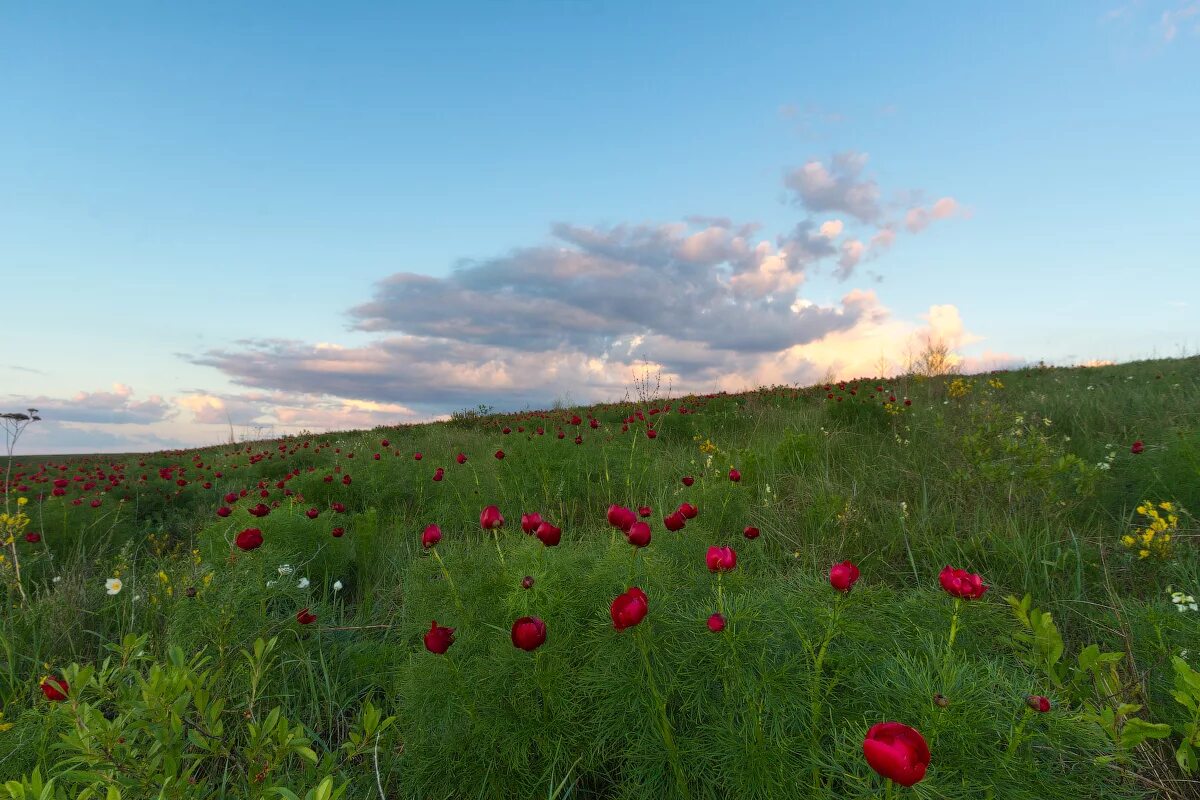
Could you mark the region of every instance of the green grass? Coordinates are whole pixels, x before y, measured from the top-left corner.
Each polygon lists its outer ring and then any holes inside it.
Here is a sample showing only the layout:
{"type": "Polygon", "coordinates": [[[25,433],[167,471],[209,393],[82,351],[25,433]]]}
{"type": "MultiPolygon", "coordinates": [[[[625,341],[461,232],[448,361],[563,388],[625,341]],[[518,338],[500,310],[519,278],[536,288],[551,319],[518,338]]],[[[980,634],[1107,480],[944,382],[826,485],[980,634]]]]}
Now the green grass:
{"type": "Polygon", "coordinates": [[[0,782],[39,772],[68,797],[114,785],[124,798],[246,798],[302,796],[322,783],[347,798],[664,798],[879,798],[885,786],[862,759],[862,737],[873,723],[895,719],[920,729],[933,752],[928,775],[907,793],[926,798],[1194,797],[1198,783],[1174,759],[1191,712],[1173,698],[1172,655],[1200,664],[1200,614],[1177,612],[1166,587],[1200,595],[1195,523],[1184,512],[1169,555],[1142,559],[1121,543],[1144,500],[1200,510],[1200,360],[1192,358],[1083,369],[1036,369],[967,378],[968,394],[952,398],[948,379],[879,381],[898,401],[885,409],[868,379],[842,390],[778,388],[731,396],[653,402],[509,416],[465,415],[449,423],[334,434],[146,456],[17,459],[9,500],[22,495],[39,543],[16,542],[28,602],[21,604],[8,558],[2,628],[0,782]],[[1120,655],[1113,684],[1098,670],[1060,686],[1033,653],[1004,597],[1027,595],[1056,622],[1068,664],[1089,644],[1120,655]],[[938,573],[947,563],[982,575],[990,591],[962,608],[954,647],[946,649],[954,602],[939,586],[938,573]],[[604,519],[612,503],[652,507],[653,543],[637,553],[604,519]],[[607,612],[614,597],[635,584],[650,597],[642,624],[618,633],[607,612]],[[61,704],[43,699],[38,679],[73,664],[96,666],[61,704]],[[533,654],[512,647],[509,626],[524,614],[545,619],[549,639],[533,654]],[[1131,717],[1176,727],[1170,736],[1122,748],[1112,738],[1131,717]],[[534,511],[563,528],[562,545],[549,549],[520,531],[520,514],[534,511]],[[827,583],[829,565],[846,558],[860,566],[863,578],[844,600],[827,583]],[[426,653],[421,638],[433,619],[456,630],[448,656],[426,653]],[[719,580],[704,567],[709,545],[733,546],[739,566],[719,580]],[[104,474],[90,491],[72,480],[66,497],[49,497],[50,477],[104,474]],[[661,519],[685,500],[700,510],[681,532],[667,532],[661,519]],[[229,543],[243,527],[261,527],[265,545],[243,553],[229,543]],[[479,530],[479,512],[498,504],[507,522],[497,535],[479,530]],[[261,481],[279,507],[260,520],[249,515],[261,481]],[[445,534],[435,558],[420,546],[421,530],[435,521],[445,534]],[[287,722],[267,740],[253,732],[275,708],[287,722]],[[1029,694],[1050,696],[1052,712],[1026,715],[1029,694]],[[244,490],[228,518],[215,516],[225,492],[244,490]],[[1110,732],[1091,719],[1128,702],[1110,732]],[[719,605],[729,623],[719,635],[704,625],[719,605]],[[103,582],[117,571],[126,584],[118,596],[106,596],[103,582]],[[124,464],[124,482],[100,496],[115,465],[124,464]],[[364,708],[394,719],[376,735],[364,708]],[[299,626],[294,615],[306,606],[319,616],[315,625],[299,626]],[[277,642],[261,659],[246,658],[259,640],[277,642]],[[830,629],[834,631],[819,674],[814,659],[830,629]],[[184,487],[158,472],[183,465],[184,487]],[[641,408],[647,414],[622,433],[622,421],[641,408]]]}

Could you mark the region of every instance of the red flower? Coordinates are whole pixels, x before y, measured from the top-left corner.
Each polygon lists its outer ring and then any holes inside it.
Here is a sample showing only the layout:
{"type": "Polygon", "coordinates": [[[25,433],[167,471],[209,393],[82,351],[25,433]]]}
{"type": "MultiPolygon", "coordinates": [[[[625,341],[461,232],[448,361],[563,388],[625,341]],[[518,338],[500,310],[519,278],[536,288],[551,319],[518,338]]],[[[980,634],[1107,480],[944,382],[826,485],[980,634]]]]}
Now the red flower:
{"type": "Polygon", "coordinates": [[[652,513],[652,509],[648,506],[642,506],[637,509],[639,517],[644,518],[650,517],[652,513]]]}
{"type": "Polygon", "coordinates": [[[444,476],[444,468],[438,467],[435,471],[435,473],[433,477],[433,481],[438,482],[442,481],[444,476]]]}
{"type": "Polygon", "coordinates": [[[512,642],[516,647],[530,652],[536,649],[545,642],[547,635],[547,629],[545,623],[537,617],[526,616],[515,621],[512,627],[511,636],[512,642]]]}
{"type": "Polygon", "coordinates": [[[582,420],[578,415],[573,415],[570,422],[571,424],[576,426],[581,424],[582,420]]]}
{"type": "Polygon", "coordinates": [[[261,530],[256,528],[248,528],[241,531],[237,536],[235,540],[236,546],[242,550],[247,551],[255,549],[262,545],[263,541],[263,536],[261,530]]]}
{"type": "Polygon", "coordinates": [[[535,533],[538,527],[543,521],[538,512],[522,514],[521,523],[522,531],[526,534],[531,534],[535,533]]]}
{"type": "Polygon", "coordinates": [[[261,518],[267,516],[270,512],[270,508],[261,502],[249,509],[249,513],[253,516],[261,518]]]}
{"type": "Polygon", "coordinates": [[[339,502],[334,502],[330,505],[332,510],[337,513],[345,513],[346,509],[345,505],[339,502]]]}
{"type": "Polygon", "coordinates": [[[651,540],[651,530],[649,525],[645,522],[637,521],[632,524],[626,534],[629,543],[639,548],[647,546],[651,540]]]}
{"type": "Polygon", "coordinates": [[[339,538],[344,535],[345,531],[343,527],[334,527],[331,532],[331,535],[335,538],[339,538]]]}
{"type": "Polygon", "coordinates": [[[456,457],[456,461],[459,465],[466,463],[467,457],[463,452],[459,452],[456,457]]]}
{"type": "Polygon", "coordinates": [[[1026,698],[1026,704],[1032,709],[1041,713],[1049,712],[1051,708],[1051,703],[1048,697],[1032,695],[1026,698]]]}
{"type": "Polygon", "coordinates": [[[42,692],[46,699],[52,702],[60,702],[67,699],[69,691],[69,686],[66,680],[56,676],[47,676],[42,678],[39,684],[42,692]]]}
{"type": "Polygon", "coordinates": [[[730,469],[729,474],[729,480],[733,482],[739,482],[741,479],[741,473],[736,469],[730,469]]]}
{"type": "Polygon", "coordinates": [[[509,435],[511,432],[511,428],[507,426],[506,426],[502,429],[502,433],[505,435],[509,435]]]}
{"type": "Polygon", "coordinates": [[[743,534],[746,539],[757,539],[760,535],[760,530],[756,527],[752,526],[748,526],[744,528],[743,534]]]}
{"type": "Polygon", "coordinates": [[[657,431],[652,428],[648,428],[646,434],[649,439],[657,439],[657,431]]]}
{"type": "Polygon", "coordinates": [[[674,532],[685,528],[685,518],[678,510],[663,519],[664,525],[667,530],[674,532]]]}
{"type": "Polygon", "coordinates": [[[413,456],[414,460],[418,461],[422,460],[423,456],[424,455],[420,452],[415,452],[413,456]]]}
{"type": "Polygon", "coordinates": [[[436,546],[442,537],[442,533],[438,524],[430,524],[423,531],[421,539],[422,546],[427,549],[430,547],[436,546]]]}
{"type": "Polygon", "coordinates": [[[969,573],[965,570],[952,568],[948,565],[939,573],[939,580],[943,589],[954,597],[970,600],[980,598],[986,591],[988,587],[983,584],[981,578],[978,574],[969,573]]]}
{"type": "Polygon", "coordinates": [[[694,478],[691,476],[684,476],[682,479],[683,486],[690,487],[694,484],[694,478]]]}
{"type": "Polygon", "coordinates": [[[589,419],[589,424],[592,429],[598,429],[599,425],[599,421],[595,418],[589,419]]]}
{"type": "Polygon", "coordinates": [[[870,727],[863,744],[863,751],[869,765],[882,776],[906,787],[910,787],[922,779],[930,762],[930,752],[922,735],[912,727],[896,722],[883,722],[870,727]]]}
{"type": "Polygon", "coordinates": [[[26,542],[33,544],[41,541],[41,534],[37,532],[27,532],[24,536],[26,542]]]}
{"type": "Polygon", "coordinates": [[[838,591],[845,593],[849,592],[860,576],[860,569],[850,561],[846,561],[832,565],[830,569],[829,576],[831,586],[838,591]]]}
{"type": "Polygon", "coordinates": [[[391,445],[388,439],[383,439],[380,443],[382,448],[387,448],[391,445]]]}
{"type": "Polygon", "coordinates": [[[503,460],[505,456],[504,450],[497,450],[493,456],[498,460],[503,460]]]}
{"type": "Polygon", "coordinates": [[[225,506],[223,506],[217,509],[217,516],[224,518],[224,517],[228,517],[232,513],[231,509],[225,506]]]}
{"type": "Polygon", "coordinates": [[[352,482],[351,475],[347,474],[342,477],[342,483],[345,485],[350,485],[352,482]]]}
{"type": "Polygon", "coordinates": [[[1144,444],[1141,440],[1137,440],[1132,444],[1131,449],[1131,454],[1141,454],[1144,450],[1144,444]]]}
{"type": "Polygon", "coordinates": [[[535,534],[538,539],[547,547],[557,546],[561,538],[561,529],[544,520],[538,527],[535,534]]]}
{"type": "Polygon", "coordinates": [[[733,570],[736,565],[736,554],[732,548],[726,547],[710,546],[707,551],[706,556],[706,564],[710,572],[721,572],[733,570]]]}
{"type": "Polygon", "coordinates": [[[318,518],[319,514],[318,509],[314,508],[310,508],[305,512],[307,517],[310,519],[314,519],[318,518]]]}
{"type": "Polygon", "coordinates": [[[520,585],[523,589],[527,590],[531,588],[534,584],[534,577],[526,575],[523,578],[520,585]]]}
{"type": "Polygon", "coordinates": [[[713,613],[707,620],[707,626],[709,630],[715,633],[718,633],[724,630],[726,623],[725,617],[719,613],[713,613]]]}
{"type": "Polygon", "coordinates": [[[449,648],[454,642],[454,628],[444,627],[438,626],[436,621],[432,621],[429,631],[425,633],[423,638],[426,649],[431,653],[440,655],[446,653],[449,648]]]}
{"type": "Polygon", "coordinates": [[[619,631],[639,624],[644,618],[648,611],[648,599],[644,592],[638,587],[631,587],[624,593],[616,597],[612,602],[610,612],[615,628],[619,631]]]}
{"type": "Polygon", "coordinates": [[[678,507],[678,513],[687,519],[694,519],[698,514],[698,509],[690,503],[684,502],[678,507]]]}
{"type": "Polygon", "coordinates": [[[630,528],[637,520],[636,515],[628,508],[614,504],[610,506],[607,512],[607,520],[610,525],[628,533],[630,528]]]}
{"type": "Polygon", "coordinates": [[[494,505],[489,505],[481,512],[480,519],[481,527],[486,530],[493,530],[501,528],[504,523],[504,519],[498,507],[494,505]]]}
{"type": "Polygon", "coordinates": [[[310,613],[310,609],[306,607],[297,612],[296,617],[297,622],[301,625],[307,625],[317,621],[317,615],[310,613]]]}

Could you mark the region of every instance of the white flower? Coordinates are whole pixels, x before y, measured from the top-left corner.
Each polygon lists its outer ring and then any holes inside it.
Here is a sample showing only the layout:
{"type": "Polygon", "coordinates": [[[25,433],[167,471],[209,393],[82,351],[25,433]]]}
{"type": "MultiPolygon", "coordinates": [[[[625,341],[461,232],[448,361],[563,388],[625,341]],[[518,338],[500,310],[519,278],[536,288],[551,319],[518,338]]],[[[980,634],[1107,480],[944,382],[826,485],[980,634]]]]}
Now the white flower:
{"type": "Polygon", "coordinates": [[[266,582],[266,587],[269,588],[273,587],[273,586],[278,582],[274,580],[270,580],[266,582]]]}
{"type": "Polygon", "coordinates": [[[280,576],[287,576],[291,575],[294,571],[293,567],[287,564],[281,564],[277,569],[280,576]]]}
{"type": "Polygon", "coordinates": [[[141,599],[141,595],[134,595],[132,599],[134,602],[142,600],[141,599]]]}
{"type": "Polygon", "coordinates": [[[297,586],[298,588],[303,589],[308,588],[310,581],[307,577],[303,577],[298,581],[297,586]]]}
{"type": "Polygon", "coordinates": [[[340,591],[343,587],[342,581],[338,580],[333,584],[333,591],[336,592],[340,591]]]}
{"type": "Polygon", "coordinates": [[[55,583],[59,583],[62,579],[61,576],[54,576],[52,580],[54,584],[55,583]]]}
{"type": "Polygon", "coordinates": [[[106,580],[105,585],[108,595],[117,595],[122,590],[123,582],[118,578],[113,577],[106,580]]]}

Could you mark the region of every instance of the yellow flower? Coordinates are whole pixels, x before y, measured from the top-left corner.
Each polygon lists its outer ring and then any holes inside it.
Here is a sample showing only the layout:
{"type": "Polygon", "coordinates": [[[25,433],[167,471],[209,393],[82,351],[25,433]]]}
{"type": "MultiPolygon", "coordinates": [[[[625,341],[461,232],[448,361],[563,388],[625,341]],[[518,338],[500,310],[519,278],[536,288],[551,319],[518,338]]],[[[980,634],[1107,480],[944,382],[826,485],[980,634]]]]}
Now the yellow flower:
{"type": "Polygon", "coordinates": [[[28,502],[28,498],[23,496],[17,499],[17,506],[25,506],[28,502]]]}
{"type": "Polygon", "coordinates": [[[1129,535],[1122,536],[1122,542],[1126,547],[1131,547],[1135,544],[1135,540],[1133,536],[1129,535]]]}
{"type": "Polygon", "coordinates": [[[1139,559],[1143,559],[1147,558],[1150,554],[1149,550],[1143,549],[1139,551],[1139,559]]]}

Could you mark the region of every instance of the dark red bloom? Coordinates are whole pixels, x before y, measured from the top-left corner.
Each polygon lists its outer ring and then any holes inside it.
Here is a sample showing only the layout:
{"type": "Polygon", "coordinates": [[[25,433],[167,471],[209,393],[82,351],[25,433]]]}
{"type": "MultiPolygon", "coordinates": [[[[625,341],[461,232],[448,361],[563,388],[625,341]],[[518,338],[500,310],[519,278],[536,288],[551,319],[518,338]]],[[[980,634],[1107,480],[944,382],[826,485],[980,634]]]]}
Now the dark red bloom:
{"type": "Polygon", "coordinates": [[[438,467],[435,471],[433,478],[433,481],[438,482],[442,481],[444,476],[444,468],[438,467]]]}
{"type": "Polygon", "coordinates": [[[318,509],[314,508],[310,508],[305,512],[307,517],[310,519],[314,519],[318,518],[319,514],[318,509]]]}
{"type": "Polygon", "coordinates": [[[860,569],[850,561],[846,561],[832,565],[829,574],[830,585],[839,592],[848,593],[860,576],[860,569]]]}
{"type": "Polygon", "coordinates": [[[526,616],[518,619],[513,624],[511,634],[512,643],[519,648],[531,652],[544,643],[547,637],[547,629],[545,623],[537,617],[526,616]]]}
{"type": "Polygon", "coordinates": [[[493,456],[498,460],[503,460],[505,456],[504,450],[497,450],[493,456]]]}
{"type": "Polygon", "coordinates": [[[248,528],[241,531],[237,536],[235,540],[236,546],[242,550],[247,551],[255,549],[262,545],[263,541],[263,536],[261,530],[256,528],[248,528]]]}
{"type": "Polygon", "coordinates": [[[664,525],[666,529],[673,532],[681,530],[685,527],[685,518],[679,510],[663,518],[664,525]]]}
{"type": "Polygon", "coordinates": [[[619,631],[639,624],[644,618],[648,611],[648,599],[644,592],[638,587],[632,587],[614,599],[610,607],[610,612],[615,628],[619,631]]]}
{"type": "Polygon", "coordinates": [[[1051,708],[1051,703],[1048,697],[1032,695],[1026,698],[1027,705],[1034,710],[1043,713],[1049,712],[1051,708]]]}
{"type": "Polygon", "coordinates": [[[707,626],[712,632],[717,633],[724,630],[726,623],[725,617],[719,613],[713,613],[707,620],[707,626]]]}
{"type": "Polygon", "coordinates": [[[689,487],[694,484],[694,478],[691,476],[684,476],[682,480],[683,485],[689,487]]]}
{"type": "Polygon", "coordinates": [[[927,744],[921,734],[913,728],[898,722],[883,722],[870,727],[863,744],[863,751],[868,764],[880,775],[906,787],[910,787],[922,779],[930,762],[930,754],[927,744]]]}
{"type": "Polygon", "coordinates": [[[424,530],[421,538],[422,546],[427,549],[438,544],[442,537],[442,533],[438,524],[430,524],[424,530]]]}
{"type": "Polygon", "coordinates": [[[648,428],[646,434],[649,439],[656,439],[658,432],[652,428],[648,428]]]}
{"type": "Polygon", "coordinates": [[[678,513],[687,519],[694,519],[698,514],[698,509],[690,503],[684,502],[678,507],[678,513]]]}
{"type": "Polygon", "coordinates": [[[646,522],[636,521],[630,527],[626,534],[629,543],[639,548],[647,546],[651,540],[651,528],[646,522]]]}
{"type": "Polygon", "coordinates": [[[339,502],[334,502],[330,505],[332,510],[337,513],[346,513],[346,507],[343,503],[339,502]]]}
{"type": "Polygon", "coordinates": [[[480,523],[482,528],[486,530],[493,530],[501,528],[504,523],[504,518],[496,505],[491,505],[482,510],[480,517],[480,523]]]}
{"type": "Polygon", "coordinates": [[[561,529],[544,520],[536,529],[535,536],[547,547],[557,546],[561,539],[561,529]]]}
{"type": "Polygon", "coordinates": [[[69,686],[66,680],[56,676],[47,676],[42,678],[39,684],[41,690],[46,699],[52,702],[60,702],[67,699],[69,692],[69,686]]]}
{"type": "Polygon", "coordinates": [[[628,508],[614,504],[610,506],[607,512],[607,520],[610,525],[623,531],[628,533],[630,528],[637,520],[636,515],[628,508]]]}
{"type": "Polygon", "coordinates": [[[454,628],[438,626],[436,621],[432,621],[429,631],[425,633],[423,638],[426,649],[431,653],[440,655],[446,653],[449,648],[454,642],[454,628]]]}
{"type": "Polygon", "coordinates": [[[267,516],[270,512],[270,508],[261,502],[249,509],[249,513],[253,516],[261,518],[267,516]]]}
{"type": "Polygon", "coordinates": [[[647,518],[651,516],[652,512],[651,507],[647,506],[640,506],[638,509],[638,513],[639,517],[643,518],[647,518]]]}
{"type": "Polygon", "coordinates": [[[467,462],[467,456],[463,453],[461,452],[456,455],[456,462],[461,465],[467,462]]]}
{"type": "Polygon", "coordinates": [[[414,460],[418,461],[422,460],[423,456],[424,455],[420,452],[415,452],[413,456],[414,460]]]}
{"type": "Polygon", "coordinates": [[[1141,440],[1137,440],[1132,444],[1131,449],[1131,453],[1136,454],[1141,454],[1144,450],[1144,444],[1141,440]]]}
{"type": "Polygon", "coordinates": [[[217,508],[217,516],[224,518],[231,515],[232,511],[229,507],[224,506],[217,508]]]}
{"type": "Polygon", "coordinates": [[[969,573],[965,570],[952,568],[948,565],[939,573],[939,580],[944,590],[955,597],[969,600],[978,599],[986,592],[988,587],[983,584],[981,578],[978,574],[969,573]]]}
{"type": "Polygon", "coordinates": [[[223,498],[226,503],[229,504],[235,503],[238,499],[238,493],[230,492],[225,494],[223,498]]]}
{"type": "Polygon", "coordinates": [[[331,535],[335,538],[339,538],[344,535],[345,531],[343,527],[334,527],[331,532],[331,535]]]}
{"type": "Polygon", "coordinates": [[[31,543],[36,543],[40,542],[42,537],[40,533],[30,531],[32,532],[27,532],[24,536],[26,542],[31,543]]]}
{"type": "Polygon", "coordinates": [[[522,531],[527,534],[531,534],[535,533],[538,527],[543,521],[539,512],[522,514],[521,521],[522,531]]]}
{"type": "Polygon", "coordinates": [[[760,535],[760,531],[757,527],[751,526],[746,526],[744,529],[743,534],[746,539],[757,539],[760,535]]]}
{"type": "Polygon", "coordinates": [[[306,607],[297,612],[296,617],[297,622],[302,625],[308,625],[317,620],[317,615],[310,613],[310,609],[306,607]]]}
{"type": "Polygon", "coordinates": [[[351,475],[347,474],[342,477],[342,483],[345,485],[350,485],[352,482],[351,475]]]}
{"type": "Polygon", "coordinates": [[[736,565],[736,553],[729,547],[710,546],[707,551],[706,556],[706,562],[708,569],[712,572],[721,572],[730,571],[734,569],[736,565]]]}
{"type": "Polygon", "coordinates": [[[534,584],[534,577],[526,575],[528,576],[524,576],[521,582],[521,587],[526,590],[530,589],[534,584]]]}
{"type": "Polygon", "coordinates": [[[741,473],[736,469],[730,469],[729,474],[729,480],[733,482],[739,482],[741,479],[741,473]]]}

